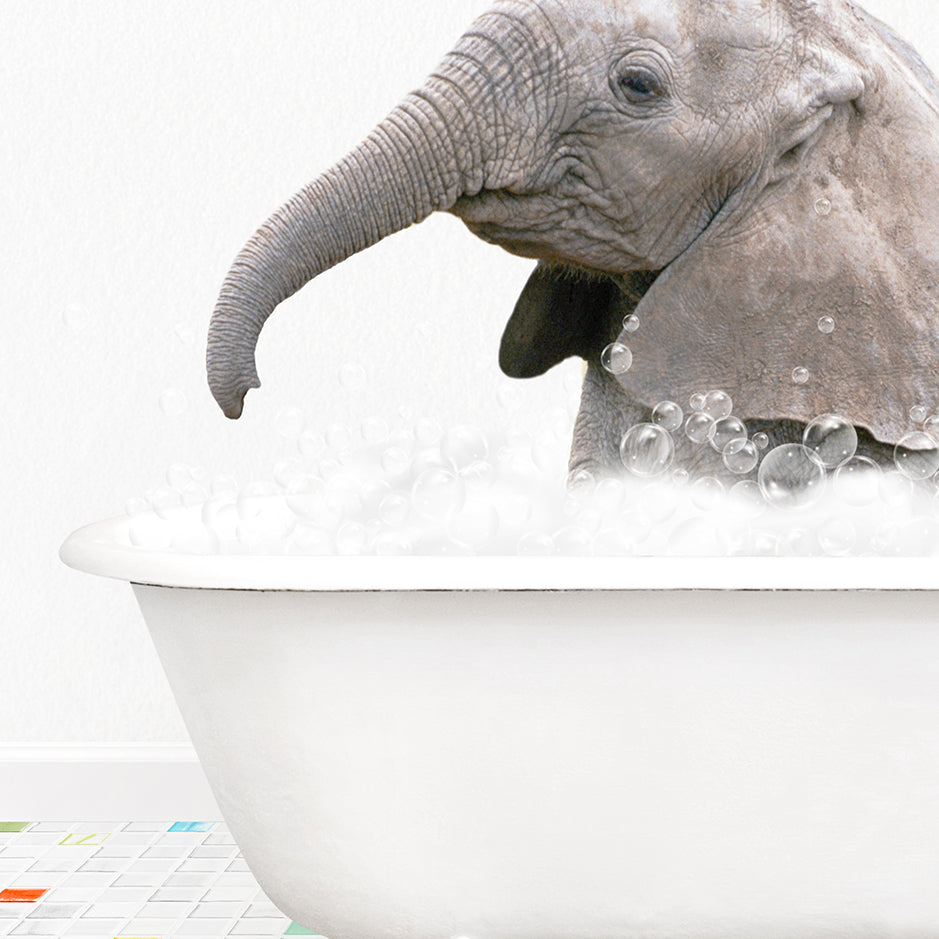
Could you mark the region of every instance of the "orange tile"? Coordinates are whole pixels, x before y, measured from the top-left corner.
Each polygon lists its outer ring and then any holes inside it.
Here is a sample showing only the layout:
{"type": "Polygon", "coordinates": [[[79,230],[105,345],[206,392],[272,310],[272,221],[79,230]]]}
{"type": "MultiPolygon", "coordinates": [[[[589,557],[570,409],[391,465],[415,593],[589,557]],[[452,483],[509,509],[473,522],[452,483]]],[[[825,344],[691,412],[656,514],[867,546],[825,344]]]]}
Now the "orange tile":
{"type": "Polygon", "coordinates": [[[47,893],[49,888],[35,889],[17,889],[7,888],[0,891],[0,902],[34,902],[47,893]]]}

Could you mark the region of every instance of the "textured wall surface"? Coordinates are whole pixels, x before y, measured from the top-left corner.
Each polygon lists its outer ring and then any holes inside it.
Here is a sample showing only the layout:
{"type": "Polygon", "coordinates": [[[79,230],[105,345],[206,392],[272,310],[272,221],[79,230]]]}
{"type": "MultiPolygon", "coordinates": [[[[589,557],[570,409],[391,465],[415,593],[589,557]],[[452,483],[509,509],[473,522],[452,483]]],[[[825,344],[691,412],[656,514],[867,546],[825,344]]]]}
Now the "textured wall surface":
{"type": "MultiPolygon", "coordinates": [[[[73,527],[122,511],[125,500],[161,482],[167,465],[181,461],[235,474],[242,482],[265,477],[290,447],[273,429],[277,413],[299,405],[313,428],[380,415],[389,420],[426,414],[445,424],[491,417],[502,386],[495,356],[502,328],[532,265],[475,240],[451,216],[436,217],[350,260],[283,305],[268,324],[257,355],[263,389],[251,393],[241,422],[225,421],[207,392],[203,368],[204,333],[219,285],[235,252],[270,211],[348,150],[407,91],[417,86],[487,0],[259,2],[89,2],[75,5],[7,0],[0,15],[0,60],[3,64],[4,132],[0,137],[4,216],[0,244],[4,265],[3,316],[9,330],[1,352],[5,401],[0,468],[3,590],[0,599],[0,741],[183,741],[187,737],[127,585],[72,572],[57,561],[57,546],[73,527]],[[368,381],[353,391],[339,385],[338,370],[345,362],[363,365],[368,381]]],[[[939,64],[939,34],[926,0],[892,4],[879,0],[867,6],[912,39],[932,66],[939,64]]],[[[575,395],[579,364],[570,361],[547,376],[518,386],[519,408],[533,420],[549,405],[566,407],[575,395]]]]}

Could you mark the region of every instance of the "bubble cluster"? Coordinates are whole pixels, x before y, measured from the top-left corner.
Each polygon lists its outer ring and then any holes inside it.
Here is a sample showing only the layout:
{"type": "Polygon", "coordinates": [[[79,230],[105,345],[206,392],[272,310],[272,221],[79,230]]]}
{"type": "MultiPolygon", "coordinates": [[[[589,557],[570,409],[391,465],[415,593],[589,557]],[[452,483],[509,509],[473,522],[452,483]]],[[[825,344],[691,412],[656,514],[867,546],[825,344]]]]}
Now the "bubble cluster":
{"type": "Polygon", "coordinates": [[[241,485],[233,476],[175,462],[146,494],[126,501],[128,542],[140,548],[202,554],[403,555],[523,554],[780,555],[939,554],[939,435],[929,434],[930,416],[896,446],[894,467],[885,471],[859,452],[857,431],[846,418],[826,413],[805,425],[802,441],[773,447],[764,431],[750,437],[725,391],[696,392],[688,416],[674,400],[659,401],[648,420],[629,428],[618,443],[622,475],[605,476],[585,467],[574,472],[565,487],[563,460],[570,428],[551,418],[552,438],[461,424],[443,427],[435,420],[403,414],[401,425],[370,417],[355,425],[333,423],[321,431],[297,408],[280,411],[272,429],[291,452],[275,463],[270,478],[241,485]],[[678,447],[694,456],[687,466],[676,465],[678,447]]]}

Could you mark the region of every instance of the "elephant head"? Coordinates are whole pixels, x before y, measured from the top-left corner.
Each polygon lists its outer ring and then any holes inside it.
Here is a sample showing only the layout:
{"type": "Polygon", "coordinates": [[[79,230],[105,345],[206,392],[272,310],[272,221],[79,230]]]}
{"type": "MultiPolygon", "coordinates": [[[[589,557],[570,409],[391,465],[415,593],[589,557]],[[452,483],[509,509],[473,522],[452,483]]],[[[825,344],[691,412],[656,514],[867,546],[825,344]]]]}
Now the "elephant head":
{"type": "Polygon", "coordinates": [[[499,364],[511,377],[535,376],[569,355],[589,361],[571,465],[611,462],[619,433],[664,398],[681,400],[696,391],[722,387],[732,395],[739,417],[789,426],[830,411],[844,415],[875,441],[892,446],[906,433],[910,406],[938,407],[939,330],[934,327],[939,278],[939,113],[936,82],[915,52],[884,25],[845,0],[501,0],[473,24],[420,89],[407,96],[351,153],[280,208],[241,250],[224,283],[209,329],[207,365],[210,388],[226,416],[238,418],[247,389],[259,386],[253,355],[261,327],[276,305],[322,271],[436,210],[453,212],[482,239],[539,262],[513,312],[502,340],[499,364]],[[636,312],[641,328],[619,337],[633,352],[632,368],[615,377],[598,367],[599,352],[620,334],[623,315],[636,312]],[[819,331],[821,317],[834,319],[835,331],[819,331]]]}

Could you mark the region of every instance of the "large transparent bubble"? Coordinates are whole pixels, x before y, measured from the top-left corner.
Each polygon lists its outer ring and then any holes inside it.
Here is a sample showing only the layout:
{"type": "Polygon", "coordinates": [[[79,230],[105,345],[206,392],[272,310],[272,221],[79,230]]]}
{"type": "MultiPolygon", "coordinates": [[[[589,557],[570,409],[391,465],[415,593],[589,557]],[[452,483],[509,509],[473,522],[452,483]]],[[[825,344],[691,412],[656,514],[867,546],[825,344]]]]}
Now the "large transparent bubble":
{"type": "Polygon", "coordinates": [[[774,448],[764,456],[758,474],[758,482],[765,499],[770,505],[780,508],[801,508],[817,502],[823,491],[825,480],[825,470],[813,457],[809,450],[801,444],[786,444],[774,448]]]}
{"type": "Polygon", "coordinates": [[[857,449],[858,439],[856,430],[852,423],[835,414],[825,414],[814,419],[806,427],[803,434],[803,444],[815,460],[826,469],[834,469],[854,456],[857,449]]]}
{"type": "Polygon", "coordinates": [[[620,457],[625,468],[636,477],[652,477],[664,473],[672,462],[674,451],[674,443],[670,434],[663,427],[649,423],[643,423],[633,426],[624,436],[620,445],[620,457]]]}
{"type": "Polygon", "coordinates": [[[924,480],[933,476],[939,469],[939,444],[931,435],[924,432],[914,432],[903,437],[896,446],[894,452],[894,462],[900,473],[912,480],[924,480]]]}

